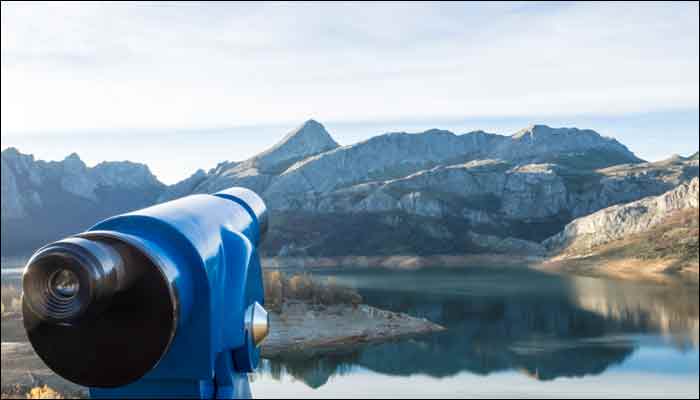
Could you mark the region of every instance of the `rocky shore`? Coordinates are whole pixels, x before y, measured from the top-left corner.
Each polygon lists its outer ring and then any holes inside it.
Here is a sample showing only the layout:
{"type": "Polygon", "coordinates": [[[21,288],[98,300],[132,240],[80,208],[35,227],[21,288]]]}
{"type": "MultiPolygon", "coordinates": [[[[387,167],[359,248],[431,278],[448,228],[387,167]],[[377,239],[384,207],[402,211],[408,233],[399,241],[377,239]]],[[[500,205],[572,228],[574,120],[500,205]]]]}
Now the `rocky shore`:
{"type": "Polygon", "coordinates": [[[380,309],[363,304],[355,306],[342,305],[326,306],[313,306],[299,301],[283,305],[282,313],[273,313],[271,317],[272,330],[270,335],[263,344],[262,353],[263,358],[283,358],[291,356],[295,358],[303,358],[332,353],[341,353],[356,349],[358,344],[377,343],[440,331],[446,329],[441,326],[424,319],[380,309]]]}

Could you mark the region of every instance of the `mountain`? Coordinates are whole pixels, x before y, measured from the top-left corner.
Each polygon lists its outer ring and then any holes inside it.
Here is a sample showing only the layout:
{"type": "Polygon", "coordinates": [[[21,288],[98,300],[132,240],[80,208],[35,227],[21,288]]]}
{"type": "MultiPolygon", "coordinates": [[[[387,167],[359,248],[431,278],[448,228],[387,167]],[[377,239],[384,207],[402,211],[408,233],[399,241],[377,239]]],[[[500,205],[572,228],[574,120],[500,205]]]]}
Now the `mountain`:
{"type": "MultiPolygon", "coordinates": [[[[559,259],[567,258],[592,259],[599,262],[604,259],[609,260],[639,259],[651,260],[654,267],[661,267],[663,271],[678,270],[694,271],[696,277],[698,272],[698,213],[700,190],[700,182],[697,177],[661,195],[649,197],[630,203],[609,207],[573,221],[567,225],[563,231],[543,242],[549,249],[559,254],[559,259]]],[[[613,264],[607,261],[605,265],[613,264]]]]}
{"type": "Polygon", "coordinates": [[[679,159],[647,164],[620,143],[590,130],[533,125],[508,136],[477,131],[460,134],[434,129],[419,133],[396,132],[379,135],[356,144],[339,146],[321,124],[310,119],[263,153],[242,161],[226,161],[207,172],[201,170],[179,183],[167,187],[159,183],[143,165],[127,163],[105,163],[89,169],[74,155],[59,163],[39,162],[12,149],[3,152],[3,230],[14,234],[3,237],[3,250],[32,248],[39,240],[30,239],[32,226],[42,226],[42,239],[54,239],[85,227],[110,214],[195,193],[210,193],[232,186],[245,186],[262,195],[271,211],[270,233],[261,251],[267,256],[283,255],[296,256],[456,254],[486,252],[529,254],[545,253],[540,242],[562,230],[572,220],[609,206],[663,193],[698,175],[698,160],[679,159]]]}
{"type": "Polygon", "coordinates": [[[304,129],[295,130],[271,149],[244,162],[221,164],[204,176],[200,173],[178,184],[177,190],[167,190],[160,200],[172,199],[184,194],[178,187],[194,187],[189,193],[209,192],[233,185],[246,186],[261,193],[273,213],[271,233],[262,251],[270,255],[369,255],[492,252],[540,253],[544,251],[538,242],[558,232],[571,220],[609,206],[661,193],[698,174],[697,165],[690,162],[674,163],[644,163],[623,145],[592,130],[534,125],[507,136],[475,131],[459,135],[443,130],[433,129],[414,134],[403,132],[388,133],[348,146],[337,146],[320,124],[310,121],[305,124],[317,127],[305,135],[310,142],[323,144],[298,154],[299,148],[288,146],[304,129]],[[299,160],[282,168],[261,168],[261,158],[280,151],[291,154],[285,158],[299,160]]]}
{"type": "Polygon", "coordinates": [[[623,238],[629,235],[647,231],[662,222],[669,215],[677,211],[688,209],[698,209],[700,191],[698,177],[691,181],[683,184],[659,196],[648,197],[631,203],[609,207],[573,221],[560,233],[546,241],[548,246],[555,249],[562,248],[588,250],[606,243],[623,238]]]}
{"type": "Polygon", "coordinates": [[[554,164],[520,164],[497,160],[480,160],[462,164],[438,166],[395,179],[378,180],[329,191],[292,194],[263,193],[277,215],[271,221],[273,229],[266,245],[270,253],[282,252],[286,255],[397,254],[452,254],[499,251],[502,245],[488,246],[493,240],[477,239],[472,233],[539,242],[560,231],[569,221],[609,206],[634,201],[647,196],[660,194],[698,175],[698,161],[678,163],[651,163],[627,164],[594,170],[581,170],[554,164]]]}
{"type": "Polygon", "coordinates": [[[296,162],[311,156],[337,148],[338,144],[334,141],[323,125],[314,120],[309,120],[290,132],[279,142],[269,149],[260,154],[242,162],[225,162],[221,163],[207,174],[200,170],[192,176],[168,189],[161,196],[160,200],[165,201],[193,193],[210,193],[233,186],[244,186],[261,193],[268,187],[273,178],[278,175],[296,162]]]}
{"type": "Polygon", "coordinates": [[[616,141],[602,137],[593,131],[563,128],[555,129],[542,125],[534,125],[509,137],[477,131],[459,135],[446,131],[433,129],[417,134],[409,134],[404,132],[381,135],[357,144],[340,148],[308,158],[285,171],[265,190],[268,195],[287,195],[302,192],[327,192],[371,181],[395,179],[442,165],[457,165],[476,160],[495,159],[520,164],[558,162],[563,165],[576,164],[579,158],[589,159],[591,154],[603,154],[585,168],[598,168],[625,163],[637,163],[642,161],[616,141]]]}
{"type": "Polygon", "coordinates": [[[614,139],[603,137],[593,130],[572,128],[551,128],[545,125],[533,125],[511,136],[511,140],[506,142],[491,155],[492,158],[511,160],[528,160],[532,163],[543,163],[550,162],[573,168],[584,169],[593,169],[627,163],[638,163],[643,161],[637,157],[623,145],[614,139]]]}
{"type": "Polygon", "coordinates": [[[2,255],[27,253],[48,241],[83,230],[100,219],[119,213],[153,204],[165,187],[149,170],[147,166],[130,162],[104,162],[90,168],[75,154],[71,154],[62,161],[50,162],[35,160],[33,156],[20,153],[17,149],[9,148],[2,152],[1,160],[2,170],[2,255]]]}
{"type": "Polygon", "coordinates": [[[251,163],[264,173],[277,174],[281,173],[294,163],[305,158],[337,148],[339,146],[328,133],[323,125],[314,120],[308,120],[298,128],[290,132],[279,142],[271,148],[251,159],[251,163]]]}
{"type": "MultiPolygon", "coordinates": [[[[323,126],[314,120],[309,120],[299,128],[291,132],[280,142],[268,150],[243,162],[222,162],[204,177],[200,173],[185,180],[181,185],[193,187],[192,193],[211,192],[234,185],[246,186],[282,203],[287,197],[309,192],[325,194],[362,183],[399,178],[440,165],[452,165],[475,160],[490,159],[507,160],[517,164],[554,162],[574,168],[597,168],[626,163],[637,163],[642,161],[617,141],[603,137],[593,131],[570,128],[553,129],[543,125],[534,125],[510,137],[478,131],[457,135],[448,131],[433,129],[417,134],[402,132],[383,134],[353,145],[340,147],[330,136],[323,126]]],[[[178,197],[181,193],[168,190],[160,197],[163,201],[178,197]]]]}

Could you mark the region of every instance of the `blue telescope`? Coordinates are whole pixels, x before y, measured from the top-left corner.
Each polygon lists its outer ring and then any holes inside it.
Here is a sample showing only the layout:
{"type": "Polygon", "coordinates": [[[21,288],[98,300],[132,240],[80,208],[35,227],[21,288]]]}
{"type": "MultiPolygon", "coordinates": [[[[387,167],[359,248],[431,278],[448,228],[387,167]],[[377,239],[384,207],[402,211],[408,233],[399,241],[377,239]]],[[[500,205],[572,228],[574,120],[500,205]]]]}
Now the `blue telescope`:
{"type": "Polygon", "coordinates": [[[104,220],[87,231],[42,247],[29,260],[23,275],[23,313],[26,332],[35,351],[54,372],[70,381],[88,387],[91,398],[242,398],[251,396],[247,373],[256,369],[260,356],[259,345],[268,334],[269,320],[264,307],[264,295],[258,247],[265,235],[268,223],[266,206],[258,194],[243,188],[233,188],[211,195],[194,195],[104,220]]]}

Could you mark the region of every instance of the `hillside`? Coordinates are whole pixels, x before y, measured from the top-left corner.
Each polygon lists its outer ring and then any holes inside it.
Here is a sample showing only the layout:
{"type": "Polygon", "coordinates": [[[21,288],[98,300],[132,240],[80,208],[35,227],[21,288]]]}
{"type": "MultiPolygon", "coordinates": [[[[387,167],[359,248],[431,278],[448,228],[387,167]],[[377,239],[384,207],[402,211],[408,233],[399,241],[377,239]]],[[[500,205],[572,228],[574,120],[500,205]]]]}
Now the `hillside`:
{"type": "Polygon", "coordinates": [[[592,272],[600,270],[605,273],[616,274],[686,274],[698,278],[698,225],[699,182],[697,177],[660,196],[650,197],[634,202],[607,208],[585,217],[573,221],[560,233],[544,242],[547,247],[556,254],[551,263],[564,265],[567,269],[592,272]]]}

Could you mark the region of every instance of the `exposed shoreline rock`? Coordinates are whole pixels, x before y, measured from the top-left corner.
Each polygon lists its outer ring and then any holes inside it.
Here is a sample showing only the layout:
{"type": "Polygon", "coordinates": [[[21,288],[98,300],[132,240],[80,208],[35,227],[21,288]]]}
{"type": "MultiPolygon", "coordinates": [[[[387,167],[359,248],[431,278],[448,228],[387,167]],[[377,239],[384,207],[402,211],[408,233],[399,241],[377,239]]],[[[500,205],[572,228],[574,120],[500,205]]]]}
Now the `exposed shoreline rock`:
{"type": "Polygon", "coordinates": [[[534,264],[543,261],[544,257],[529,255],[483,254],[459,254],[455,255],[433,255],[429,256],[411,255],[377,256],[350,256],[328,257],[279,257],[263,258],[262,263],[264,268],[277,269],[307,269],[371,267],[402,269],[412,269],[437,266],[459,268],[471,265],[480,266],[521,266],[534,264]]]}
{"type": "Polygon", "coordinates": [[[267,358],[308,358],[322,354],[339,353],[355,350],[361,344],[375,344],[444,330],[445,328],[425,319],[412,317],[406,314],[388,311],[362,304],[357,306],[340,305],[315,307],[304,303],[297,302],[285,304],[281,314],[275,313],[271,314],[272,331],[262,346],[262,357],[267,358]]]}
{"type": "Polygon", "coordinates": [[[661,258],[647,259],[635,257],[594,257],[564,258],[495,254],[479,254],[475,255],[397,256],[375,257],[349,256],[345,257],[279,257],[262,260],[264,267],[271,269],[307,270],[311,271],[332,268],[381,268],[401,270],[409,270],[434,267],[455,268],[485,267],[490,268],[529,268],[550,273],[644,281],[663,284],[680,283],[698,284],[697,262],[693,261],[679,264],[678,259],[670,258],[661,258]]]}
{"type": "Polygon", "coordinates": [[[546,272],[584,276],[610,278],[614,279],[651,282],[661,284],[676,284],[681,283],[699,285],[697,263],[684,263],[681,267],[676,258],[645,259],[634,257],[617,258],[597,257],[582,257],[584,258],[550,259],[534,265],[533,268],[546,272]]]}

